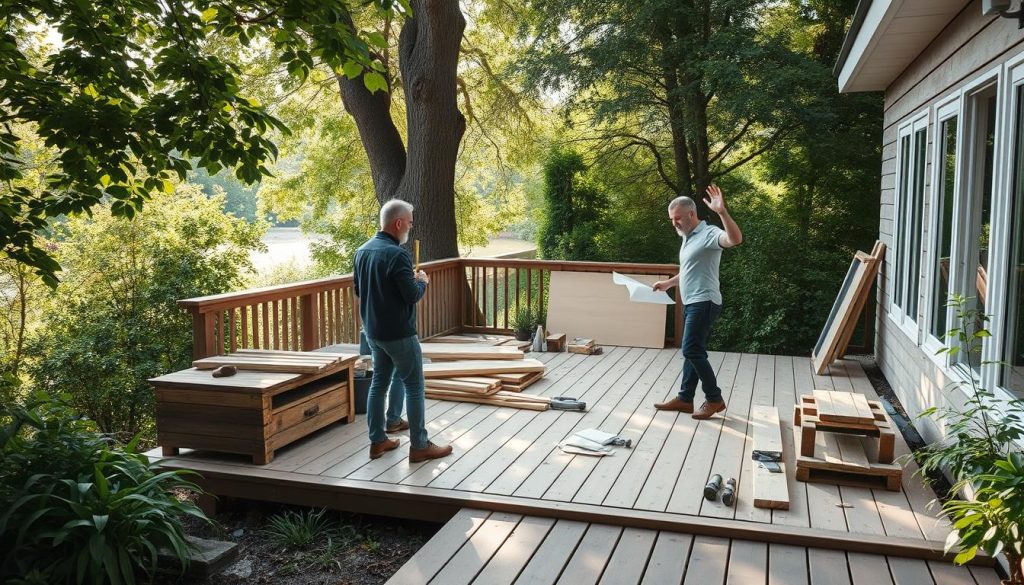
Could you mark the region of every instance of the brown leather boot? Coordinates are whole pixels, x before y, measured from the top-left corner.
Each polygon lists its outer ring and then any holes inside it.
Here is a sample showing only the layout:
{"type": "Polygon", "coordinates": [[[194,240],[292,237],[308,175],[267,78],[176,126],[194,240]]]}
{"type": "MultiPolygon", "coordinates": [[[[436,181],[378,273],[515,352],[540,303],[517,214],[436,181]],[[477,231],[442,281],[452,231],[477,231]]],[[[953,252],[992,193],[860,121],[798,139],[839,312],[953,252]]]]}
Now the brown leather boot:
{"type": "Polygon", "coordinates": [[[440,446],[429,441],[427,446],[420,449],[410,448],[409,461],[413,463],[444,457],[452,453],[452,445],[440,446]]]}
{"type": "Polygon", "coordinates": [[[398,423],[386,427],[386,432],[391,433],[399,432],[410,428],[408,421],[404,419],[400,419],[398,423]]]}
{"type": "Polygon", "coordinates": [[[676,411],[687,413],[693,413],[694,411],[693,402],[688,402],[681,399],[677,396],[666,402],[660,403],[655,403],[655,408],[659,410],[676,411]]]}
{"type": "Polygon", "coordinates": [[[396,439],[389,439],[376,443],[371,443],[369,450],[369,455],[370,459],[377,459],[387,452],[396,449],[400,444],[400,440],[396,439]]]}
{"type": "Polygon", "coordinates": [[[711,402],[705,401],[697,411],[693,413],[691,418],[698,420],[705,420],[711,418],[716,413],[721,412],[726,410],[726,403],[723,401],[711,402]]]}

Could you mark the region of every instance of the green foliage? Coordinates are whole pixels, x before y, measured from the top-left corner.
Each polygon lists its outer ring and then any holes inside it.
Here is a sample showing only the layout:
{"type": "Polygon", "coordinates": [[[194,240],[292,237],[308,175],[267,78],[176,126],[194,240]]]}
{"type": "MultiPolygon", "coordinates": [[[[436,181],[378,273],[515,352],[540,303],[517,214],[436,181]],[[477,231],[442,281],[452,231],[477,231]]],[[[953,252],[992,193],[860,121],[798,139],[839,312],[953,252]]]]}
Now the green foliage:
{"type": "Polygon", "coordinates": [[[212,197],[223,192],[224,198],[224,211],[232,214],[249,222],[255,222],[257,218],[257,194],[259,190],[259,183],[250,186],[246,186],[233,177],[225,169],[212,176],[204,169],[199,167],[189,174],[188,183],[200,185],[207,196],[212,197]]]}
{"type": "Polygon", "coordinates": [[[0,19],[0,75],[4,80],[5,113],[0,138],[0,246],[6,255],[34,267],[49,284],[55,285],[59,266],[53,255],[34,238],[55,217],[89,211],[107,199],[115,216],[132,218],[152,194],[169,191],[172,177],[184,180],[193,160],[212,175],[231,167],[239,180],[250,184],[269,174],[267,165],[278,153],[267,134],[286,131],[285,125],[240,89],[238,63],[223,59],[218,49],[227,41],[269,52],[295,82],[305,81],[316,59],[351,77],[365,72],[364,82],[371,91],[378,89],[383,64],[372,54],[380,36],[351,28],[353,10],[370,10],[382,19],[410,13],[407,0],[289,0],[196,2],[143,0],[118,3],[30,0],[5,4],[0,19]],[[18,183],[29,169],[27,152],[11,124],[26,124],[56,152],[55,167],[41,190],[18,183]],[[51,26],[60,31],[60,47],[44,46],[35,31],[51,26]]]}
{"type": "Polygon", "coordinates": [[[63,282],[51,296],[41,325],[30,342],[29,354],[36,356],[27,369],[39,387],[53,393],[70,393],[74,405],[106,432],[126,439],[141,433],[145,442],[152,440],[153,392],[146,379],[188,366],[192,353],[191,316],[176,306],[179,299],[231,291],[242,287],[244,271],[249,267],[249,250],[259,247],[265,224],[251,224],[223,213],[223,196],[208,198],[195,186],[184,186],[174,194],[157,196],[134,221],[115,216],[109,206],[100,207],[91,218],[75,217],[60,225],[53,246],[65,270],[63,282]]]}
{"type": "Polygon", "coordinates": [[[604,230],[603,212],[606,204],[604,196],[595,188],[584,181],[583,176],[587,169],[581,155],[574,151],[553,149],[544,164],[544,199],[545,203],[544,222],[540,227],[538,240],[540,257],[546,259],[581,260],[601,260],[597,241],[604,230]]]}
{"type": "Polygon", "coordinates": [[[522,307],[518,310],[514,311],[510,321],[510,325],[517,335],[523,336],[530,335],[535,329],[539,321],[536,311],[531,307],[522,307]]]}
{"type": "Polygon", "coordinates": [[[934,417],[945,424],[947,440],[927,446],[919,455],[922,474],[949,472],[955,482],[951,491],[953,497],[943,503],[942,508],[951,518],[955,527],[946,542],[947,551],[957,545],[961,548],[954,561],[961,564],[970,561],[981,549],[994,556],[1003,553],[1009,562],[1012,585],[1024,585],[1024,533],[1021,525],[1024,520],[1024,457],[1019,446],[1024,436],[1024,401],[1016,399],[1005,402],[999,400],[980,384],[971,361],[990,334],[984,327],[989,317],[970,307],[965,297],[954,294],[949,303],[956,311],[956,325],[946,333],[948,345],[938,352],[953,355],[963,353],[967,361],[966,373],[970,380],[953,383],[954,388],[965,391],[967,399],[962,407],[929,408],[919,416],[934,417]],[[961,500],[961,492],[968,496],[961,500]]]}
{"type": "Polygon", "coordinates": [[[122,449],[112,447],[110,439],[94,431],[90,421],[80,418],[64,401],[37,393],[24,406],[12,405],[0,410],[0,510],[0,581],[15,583],[135,583],[138,571],[151,577],[156,569],[157,549],[169,550],[185,565],[189,557],[180,521],[183,514],[206,518],[194,504],[176,499],[174,490],[198,491],[198,487],[186,480],[187,471],[159,472],[135,448],[135,440],[122,449]]]}
{"type": "Polygon", "coordinates": [[[266,530],[266,534],[275,545],[285,548],[294,549],[304,549],[318,541],[336,536],[337,532],[329,518],[325,517],[326,509],[317,510],[305,509],[298,511],[286,511],[270,518],[268,522],[269,526],[266,530]]]}

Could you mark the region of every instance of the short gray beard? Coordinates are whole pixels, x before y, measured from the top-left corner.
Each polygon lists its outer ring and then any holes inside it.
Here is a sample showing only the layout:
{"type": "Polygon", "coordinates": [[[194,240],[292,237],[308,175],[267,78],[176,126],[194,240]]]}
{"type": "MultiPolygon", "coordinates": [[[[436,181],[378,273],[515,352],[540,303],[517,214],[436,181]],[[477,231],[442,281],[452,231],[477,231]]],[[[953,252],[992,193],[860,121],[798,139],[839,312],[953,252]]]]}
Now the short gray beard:
{"type": "Polygon", "coordinates": [[[407,231],[401,236],[400,241],[400,245],[403,245],[407,243],[409,239],[409,232],[407,231]]]}

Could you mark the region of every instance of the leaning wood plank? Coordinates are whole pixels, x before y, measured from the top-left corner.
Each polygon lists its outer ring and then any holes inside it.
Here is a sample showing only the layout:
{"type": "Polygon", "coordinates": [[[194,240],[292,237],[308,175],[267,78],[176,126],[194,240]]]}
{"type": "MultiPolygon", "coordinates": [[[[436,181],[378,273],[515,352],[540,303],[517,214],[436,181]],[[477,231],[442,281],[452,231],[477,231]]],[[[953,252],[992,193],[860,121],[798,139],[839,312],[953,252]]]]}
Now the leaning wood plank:
{"type": "Polygon", "coordinates": [[[885,254],[886,246],[880,241],[876,241],[874,248],[873,248],[869,267],[867,291],[863,294],[859,296],[852,310],[853,317],[840,335],[832,359],[841,359],[845,354],[853,334],[856,329],[859,318],[870,294],[870,288],[874,285],[875,277],[880,269],[885,254]]]}
{"type": "MultiPolygon", "coordinates": [[[[753,506],[761,508],[789,510],[790,502],[785,460],[778,463],[782,470],[782,473],[773,473],[761,466],[756,461],[752,461],[753,506]]],[[[783,444],[778,407],[756,405],[751,407],[751,420],[753,439],[752,448],[757,451],[783,454],[783,444]]]]}
{"type": "Polygon", "coordinates": [[[849,268],[830,313],[812,353],[815,373],[822,375],[828,366],[836,359],[839,346],[846,333],[847,329],[852,330],[855,325],[876,277],[880,261],[876,261],[875,257],[858,251],[849,268]]]}
{"type": "Polygon", "coordinates": [[[482,375],[487,376],[495,374],[507,373],[543,372],[545,368],[543,362],[533,359],[503,361],[497,360],[461,361],[438,363],[424,364],[424,376],[430,378],[445,378],[482,375]]]}

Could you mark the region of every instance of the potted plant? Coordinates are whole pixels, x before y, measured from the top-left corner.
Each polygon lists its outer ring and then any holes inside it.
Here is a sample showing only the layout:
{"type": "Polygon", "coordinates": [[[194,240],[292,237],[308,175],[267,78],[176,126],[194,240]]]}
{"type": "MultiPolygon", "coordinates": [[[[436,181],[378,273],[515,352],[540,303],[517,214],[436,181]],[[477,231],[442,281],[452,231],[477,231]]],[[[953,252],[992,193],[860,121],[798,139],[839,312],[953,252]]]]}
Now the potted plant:
{"type": "Polygon", "coordinates": [[[949,303],[956,311],[958,325],[945,334],[949,346],[939,351],[951,355],[966,354],[969,378],[951,385],[966,392],[967,400],[962,408],[929,408],[920,416],[933,416],[946,423],[948,439],[925,447],[920,459],[922,475],[937,472],[950,474],[954,483],[941,507],[953,523],[954,530],[945,541],[947,552],[957,545],[960,549],[954,560],[958,565],[969,562],[981,549],[994,557],[1003,553],[1008,563],[1010,579],[1003,582],[1008,585],[1024,585],[1024,455],[1020,450],[1020,442],[1024,435],[1024,404],[1021,400],[997,401],[993,393],[982,387],[971,362],[978,355],[983,339],[990,336],[985,326],[988,316],[968,307],[963,296],[954,295],[949,303]]]}
{"type": "Polygon", "coordinates": [[[520,341],[530,341],[537,324],[537,317],[531,307],[525,307],[516,311],[512,319],[511,325],[514,331],[515,338],[520,341]]]}

